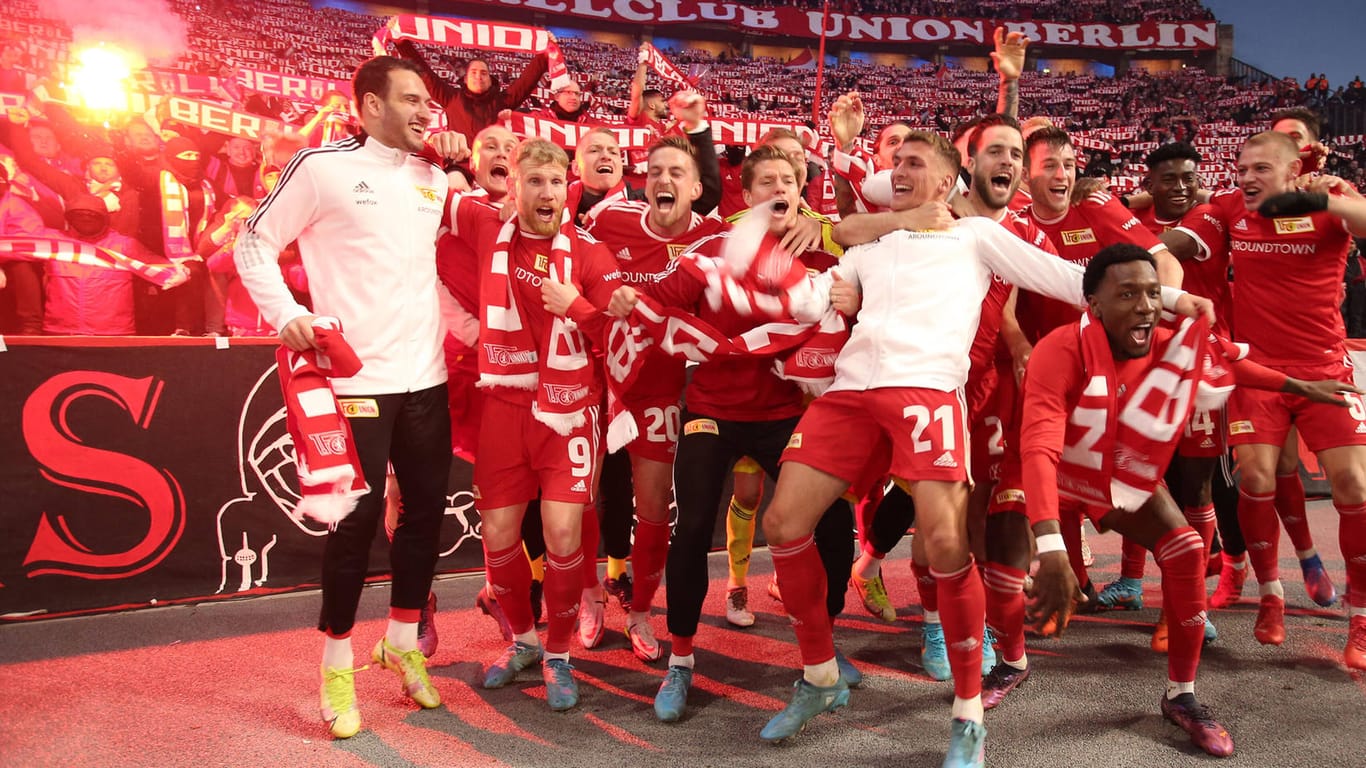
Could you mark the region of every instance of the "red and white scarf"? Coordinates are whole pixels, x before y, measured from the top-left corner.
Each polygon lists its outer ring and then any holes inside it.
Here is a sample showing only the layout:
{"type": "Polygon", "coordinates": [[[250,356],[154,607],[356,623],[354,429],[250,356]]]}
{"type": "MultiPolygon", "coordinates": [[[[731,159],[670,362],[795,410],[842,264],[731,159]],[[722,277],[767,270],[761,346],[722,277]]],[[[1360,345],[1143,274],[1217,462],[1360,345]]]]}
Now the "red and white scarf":
{"type": "Polygon", "coordinates": [[[643,42],[642,47],[646,53],[646,61],[652,69],[667,80],[676,85],[677,89],[690,90],[695,88],[696,84],[665,55],[649,42],[643,42]]]}
{"type": "Polygon", "coordinates": [[[80,241],[61,238],[36,238],[4,237],[0,240],[0,260],[41,261],[53,261],[131,271],[139,277],[162,288],[174,287],[188,280],[188,272],[178,264],[149,264],[107,248],[80,241]]]}
{"type": "Polygon", "coordinates": [[[1087,384],[1067,423],[1058,474],[1066,479],[1059,483],[1059,495],[1107,509],[1136,510],[1150,497],[1162,478],[1193,408],[1218,408],[1232,391],[1233,375],[1226,362],[1244,354],[1232,344],[1212,336],[1204,319],[1185,318],[1165,342],[1157,341],[1151,353],[1154,362],[1135,386],[1124,392],[1117,392],[1115,360],[1104,327],[1083,314],[1078,329],[1087,384]]]}
{"type": "Polygon", "coordinates": [[[412,14],[392,16],[385,25],[372,36],[372,47],[376,55],[386,55],[386,41],[405,39],[429,44],[515,53],[547,54],[553,91],[572,84],[561,50],[551,37],[549,31],[541,28],[503,22],[425,16],[412,14]]]}
{"type": "MultiPolygon", "coordinates": [[[[512,275],[512,256],[518,238],[522,236],[515,217],[501,227],[491,258],[482,267],[480,293],[483,312],[480,333],[480,387],[498,386],[536,391],[533,413],[536,419],[563,435],[586,423],[586,409],[590,402],[594,373],[590,359],[588,342],[572,320],[556,316],[547,323],[543,338],[534,338],[518,307],[512,275]]],[[[547,270],[551,278],[582,289],[574,259],[579,240],[570,209],[566,206],[560,228],[552,241],[547,270]]]]}
{"type": "Polygon", "coordinates": [[[335,318],[321,317],[313,321],[314,337],[319,349],[296,352],[282,345],[276,352],[279,377],[285,404],[287,428],[295,448],[295,459],[302,498],[292,513],[297,521],[306,516],[331,526],[344,518],[353,510],[358,499],[370,491],[363,474],[348,421],[342,414],[329,379],[350,377],[361,369],[362,363],[342,336],[340,324],[335,318]]]}
{"type": "Polygon", "coordinates": [[[855,199],[855,207],[858,212],[868,212],[880,209],[868,201],[863,194],[863,184],[874,171],[870,157],[857,141],[853,150],[847,153],[839,149],[835,150],[831,157],[831,166],[835,173],[848,181],[855,199]]]}
{"type": "Polygon", "coordinates": [[[213,188],[207,179],[201,181],[203,197],[203,211],[198,222],[191,226],[189,219],[190,210],[189,191],[170,171],[162,170],[159,177],[159,185],[162,210],[162,222],[164,253],[167,259],[174,261],[198,259],[195,243],[208,221],[210,212],[216,209],[213,188]]]}

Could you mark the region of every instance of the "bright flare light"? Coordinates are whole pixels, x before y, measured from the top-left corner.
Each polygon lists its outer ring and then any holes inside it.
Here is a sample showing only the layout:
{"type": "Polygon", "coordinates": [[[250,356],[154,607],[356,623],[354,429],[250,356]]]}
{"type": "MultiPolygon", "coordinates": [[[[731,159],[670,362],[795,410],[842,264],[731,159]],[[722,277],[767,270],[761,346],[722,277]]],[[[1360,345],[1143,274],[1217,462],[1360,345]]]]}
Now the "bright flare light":
{"type": "Polygon", "coordinates": [[[130,55],[114,47],[101,44],[81,50],[76,56],[77,65],[70,70],[70,87],[77,103],[92,111],[126,111],[129,105],[128,82],[133,70],[130,55]]]}

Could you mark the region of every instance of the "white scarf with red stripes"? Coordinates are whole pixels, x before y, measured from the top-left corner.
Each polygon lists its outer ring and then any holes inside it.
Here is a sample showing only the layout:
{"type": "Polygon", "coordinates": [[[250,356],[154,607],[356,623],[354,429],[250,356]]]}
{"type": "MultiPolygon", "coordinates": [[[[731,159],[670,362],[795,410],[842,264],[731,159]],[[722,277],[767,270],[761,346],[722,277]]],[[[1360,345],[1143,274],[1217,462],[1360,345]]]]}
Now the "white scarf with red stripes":
{"type": "Polygon", "coordinates": [[[200,258],[196,255],[195,242],[206,225],[211,211],[215,210],[215,198],[212,186],[208,180],[201,180],[203,196],[203,211],[199,221],[192,226],[189,221],[190,209],[188,189],[169,171],[162,170],[159,177],[160,200],[162,208],[163,238],[165,258],[174,261],[200,258]]]}
{"type": "Polygon", "coordinates": [[[107,248],[81,241],[54,237],[48,238],[0,237],[0,260],[55,261],[130,271],[139,277],[164,289],[179,285],[188,279],[188,271],[180,264],[150,264],[107,248]]]}

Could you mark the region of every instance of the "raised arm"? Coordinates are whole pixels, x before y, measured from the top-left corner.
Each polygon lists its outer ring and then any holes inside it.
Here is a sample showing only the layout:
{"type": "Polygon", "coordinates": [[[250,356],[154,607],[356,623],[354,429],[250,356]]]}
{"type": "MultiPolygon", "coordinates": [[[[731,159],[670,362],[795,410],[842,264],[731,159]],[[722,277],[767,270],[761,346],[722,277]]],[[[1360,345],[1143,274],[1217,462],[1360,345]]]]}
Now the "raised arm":
{"type": "Polygon", "coordinates": [[[1000,77],[1000,82],[996,112],[1018,119],[1019,95],[1018,84],[1024,65],[1029,38],[1018,32],[1008,32],[1002,27],[998,27],[994,34],[995,50],[990,54],[1000,77]]]}

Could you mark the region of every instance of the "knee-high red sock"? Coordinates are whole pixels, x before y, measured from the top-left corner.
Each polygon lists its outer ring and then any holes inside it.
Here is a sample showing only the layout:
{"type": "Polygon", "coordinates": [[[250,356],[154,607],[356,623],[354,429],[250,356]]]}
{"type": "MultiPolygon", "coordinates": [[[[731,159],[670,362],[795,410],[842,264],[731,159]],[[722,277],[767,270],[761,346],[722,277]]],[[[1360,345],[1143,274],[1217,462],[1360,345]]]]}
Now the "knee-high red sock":
{"type": "Polygon", "coordinates": [[[1274,494],[1262,495],[1251,495],[1241,489],[1239,493],[1238,518],[1245,540],[1250,560],[1259,583],[1266,583],[1279,580],[1278,556],[1279,528],[1275,511],[1275,498],[1274,494]]]}
{"type": "Polygon", "coordinates": [[[1003,659],[1007,661],[1018,661],[1025,655],[1025,640],[1023,628],[1025,605],[1023,590],[1026,573],[1020,569],[1001,564],[988,562],[985,567],[984,581],[987,623],[995,631],[1003,659]]]}
{"type": "Polygon", "coordinates": [[[548,653],[568,653],[570,646],[570,640],[573,633],[583,587],[581,575],[585,556],[581,548],[563,556],[548,551],[546,557],[546,577],[544,587],[544,596],[548,615],[548,627],[545,649],[548,653]]]}
{"type": "Polygon", "coordinates": [[[485,546],[486,579],[492,587],[494,595],[507,618],[513,631],[518,634],[531,631],[534,627],[530,604],[531,571],[522,543],[518,542],[505,550],[491,551],[485,546]]]}
{"type": "Polygon", "coordinates": [[[1345,600],[1349,606],[1357,608],[1366,608],[1366,503],[1353,505],[1336,505],[1340,515],[1339,532],[1341,551],[1346,564],[1347,584],[1345,600]]]}
{"type": "Polygon", "coordinates": [[[582,567],[582,579],[581,590],[596,586],[600,583],[597,570],[597,557],[600,535],[599,522],[596,505],[588,504],[583,511],[581,529],[581,551],[584,555],[582,567]]]}
{"type": "Polygon", "coordinates": [[[916,579],[922,607],[926,611],[938,612],[939,604],[937,580],[929,566],[913,562],[911,568],[916,579]]]}
{"type": "Polygon", "coordinates": [[[662,579],[667,559],[670,529],[667,521],[654,522],[637,519],[631,558],[634,570],[634,575],[631,605],[633,612],[648,613],[662,579]]]}
{"type": "Polygon", "coordinates": [[[820,664],[834,659],[833,630],[826,606],[826,574],[812,535],[808,535],[783,545],[770,544],[769,549],[784,607],[791,618],[800,650],[803,665],[820,664]]]}
{"type": "Polygon", "coordinates": [[[1146,548],[1124,536],[1121,546],[1121,577],[1141,580],[1144,576],[1147,556],[1146,548]]]}
{"type": "Polygon", "coordinates": [[[1183,508],[1183,514],[1186,520],[1196,531],[1200,535],[1205,547],[1204,551],[1207,561],[1213,541],[1217,520],[1214,504],[1210,503],[1200,506],[1190,506],[1183,508]]]}
{"type": "Polygon", "coordinates": [[[1060,506],[1060,524],[1061,532],[1068,554],[1069,562],[1080,585],[1085,586],[1089,581],[1089,573],[1083,561],[1081,519],[1080,509],[1075,506],[1065,504],[1060,506]]]}
{"type": "Polygon", "coordinates": [[[971,699],[981,694],[982,640],[985,622],[985,597],[983,584],[974,563],[970,560],[962,568],[951,573],[934,572],[938,585],[940,613],[954,681],[955,696],[960,699],[971,699]]]}
{"type": "Polygon", "coordinates": [[[1275,509],[1296,551],[1310,550],[1314,545],[1307,518],[1305,491],[1298,471],[1290,474],[1276,476],[1275,509]]]}
{"type": "Polygon", "coordinates": [[[1169,628],[1168,667],[1169,680],[1176,682],[1193,682],[1199,662],[1206,618],[1205,607],[1204,569],[1205,565],[1204,544],[1193,527],[1187,526],[1168,532],[1159,540],[1154,550],[1155,558],[1162,572],[1163,607],[1169,628]]]}

